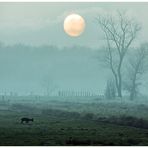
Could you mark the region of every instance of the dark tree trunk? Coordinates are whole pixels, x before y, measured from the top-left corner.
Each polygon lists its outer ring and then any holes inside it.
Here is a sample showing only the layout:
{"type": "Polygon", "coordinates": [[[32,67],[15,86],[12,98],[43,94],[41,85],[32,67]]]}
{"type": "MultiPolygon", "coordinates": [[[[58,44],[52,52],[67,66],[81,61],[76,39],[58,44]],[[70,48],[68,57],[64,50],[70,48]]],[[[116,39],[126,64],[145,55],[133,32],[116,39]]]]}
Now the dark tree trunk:
{"type": "Polygon", "coordinates": [[[133,79],[130,93],[130,100],[133,100],[135,98],[136,94],[136,81],[137,69],[136,70],[134,76],[133,74],[133,79]]]}
{"type": "Polygon", "coordinates": [[[120,59],[118,69],[118,74],[117,72],[118,76],[118,91],[117,89],[118,93],[118,97],[122,98],[122,81],[121,68],[123,60],[124,55],[120,55],[120,59]]]}

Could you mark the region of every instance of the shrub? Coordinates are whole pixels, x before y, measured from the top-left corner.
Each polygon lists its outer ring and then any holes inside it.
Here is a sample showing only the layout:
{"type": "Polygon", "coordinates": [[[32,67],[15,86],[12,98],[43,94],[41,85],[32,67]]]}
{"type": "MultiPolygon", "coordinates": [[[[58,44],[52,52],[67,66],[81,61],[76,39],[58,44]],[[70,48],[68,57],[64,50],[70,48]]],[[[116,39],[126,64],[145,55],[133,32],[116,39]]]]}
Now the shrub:
{"type": "Polygon", "coordinates": [[[97,119],[98,122],[102,122],[111,123],[119,125],[132,126],[132,127],[143,128],[148,129],[148,121],[141,118],[138,118],[130,116],[123,116],[117,117],[113,116],[108,118],[104,117],[101,117],[97,119]]]}

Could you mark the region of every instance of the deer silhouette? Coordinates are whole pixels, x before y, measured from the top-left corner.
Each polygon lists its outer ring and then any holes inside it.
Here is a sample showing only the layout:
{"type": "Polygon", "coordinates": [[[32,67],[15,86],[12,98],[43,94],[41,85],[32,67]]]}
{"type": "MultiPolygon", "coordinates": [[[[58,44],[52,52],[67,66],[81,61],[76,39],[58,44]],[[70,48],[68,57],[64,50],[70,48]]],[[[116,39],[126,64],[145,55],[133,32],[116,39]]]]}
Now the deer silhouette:
{"type": "Polygon", "coordinates": [[[25,123],[33,122],[35,120],[32,118],[28,118],[24,117],[26,118],[21,118],[21,123],[22,125],[25,121],[25,123]]]}

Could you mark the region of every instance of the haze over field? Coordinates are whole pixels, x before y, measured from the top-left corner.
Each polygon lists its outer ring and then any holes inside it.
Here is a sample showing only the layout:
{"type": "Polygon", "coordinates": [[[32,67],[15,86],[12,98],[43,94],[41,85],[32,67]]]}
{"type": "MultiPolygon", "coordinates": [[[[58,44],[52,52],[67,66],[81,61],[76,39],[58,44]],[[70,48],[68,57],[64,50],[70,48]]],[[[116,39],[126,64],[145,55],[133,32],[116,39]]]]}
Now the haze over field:
{"type": "MultiPolygon", "coordinates": [[[[106,83],[106,79],[109,74],[109,70],[104,69],[99,63],[97,59],[106,42],[104,40],[102,31],[96,21],[96,17],[100,14],[106,14],[108,11],[114,14],[117,8],[122,11],[126,11],[129,16],[134,18],[142,25],[142,29],[138,36],[131,46],[134,47],[147,40],[148,36],[147,6],[147,3],[123,3],[122,5],[119,3],[0,3],[0,41],[5,44],[1,46],[0,63],[1,70],[0,77],[0,92],[11,92],[11,91],[19,93],[27,94],[31,92],[39,94],[45,94],[45,87],[43,83],[48,79],[49,83],[54,83],[51,85],[56,85],[57,90],[63,89],[88,90],[93,90],[93,92],[100,94],[104,93],[106,83]],[[86,22],[86,28],[82,35],[76,38],[72,38],[65,33],[63,27],[64,18],[71,13],[77,13],[83,16],[86,22]],[[52,49],[49,48],[53,45],[52,49]]],[[[144,87],[147,87],[147,81],[145,81],[143,85],[142,92],[147,93],[144,87]]]]}
{"type": "Polygon", "coordinates": [[[50,87],[56,87],[56,92],[60,90],[67,90],[69,89],[77,91],[84,90],[90,90],[95,93],[100,94],[104,91],[105,81],[101,76],[105,77],[104,70],[100,70],[98,61],[96,55],[97,51],[89,49],[84,49],[84,50],[80,47],[67,48],[61,50],[54,47],[41,47],[37,48],[33,47],[29,47],[18,45],[19,46],[7,47],[1,47],[0,52],[1,52],[0,57],[0,65],[1,69],[0,78],[1,83],[0,84],[0,89],[2,93],[6,92],[8,93],[12,92],[16,92],[19,94],[23,94],[32,92],[35,94],[42,94],[42,95],[46,93],[46,86],[49,82],[50,87]]]}
{"type": "Polygon", "coordinates": [[[96,2],[76,3],[43,3],[39,2],[33,3],[3,3],[0,2],[0,134],[0,145],[5,146],[105,146],[148,146],[148,45],[148,3],[100,3],[96,2]]]}

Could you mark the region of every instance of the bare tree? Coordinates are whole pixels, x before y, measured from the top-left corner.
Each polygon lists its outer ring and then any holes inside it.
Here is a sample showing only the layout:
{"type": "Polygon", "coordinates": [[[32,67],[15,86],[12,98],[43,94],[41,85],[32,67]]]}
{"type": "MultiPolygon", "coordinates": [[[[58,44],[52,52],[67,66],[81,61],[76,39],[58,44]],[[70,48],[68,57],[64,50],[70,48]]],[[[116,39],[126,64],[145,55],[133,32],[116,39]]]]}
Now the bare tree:
{"type": "Polygon", "coordinates": [[[117,17],[111,15],[105,16],[100,16],[96,18],[99,25],[104,33],[105,37],[105,42],[106,40],[107,46],[105,51],[106,53],[106,57],[104,58],[104,62],[106,62],[110,69],[114,77],[117,91],[118,97],[122,97],[122,76],[121,71],[123,62],[126,54],[130,46],[136,37],[139,30],[140,30],[140,26],[137,22],[132,19],[130,19],[123,13],[117,12],[117,17]]]}
{"type": "Polygon", "coordinates": [[[55,84],[53,79],[51,75],[49,73],[49,76],[47,76],[43,79],[42,84],[42,85],[45,89],[47,97],[48,96],[52,95],[52,93],[54,93],[58,88],[59,87],[55,84]]]}
{"type": "Polygon", "coordinates": [[[128,90],[130,94],[130,99],[133,100],[137,95],[138,91],[138,87],[142,84],[141,81],[142,76],[148,71],[148,59],[147,61],[148,55],[148,43],[144,43],[146,44],[142,44],[139,48],[136,49],[132,55],[132,57],[129,57],[129,63],[127,69],[128,72],[127,77],[127,82],[125,84],[126,90],[128,90]]]}
{"type": "Polygon", "coordinates": [[[108,99],[114,99],[116,96],[116,92],[115,85],[113,80],[108,80],[106,86],[105,93],[105,97],[108,99]]]}

